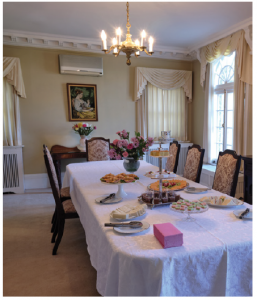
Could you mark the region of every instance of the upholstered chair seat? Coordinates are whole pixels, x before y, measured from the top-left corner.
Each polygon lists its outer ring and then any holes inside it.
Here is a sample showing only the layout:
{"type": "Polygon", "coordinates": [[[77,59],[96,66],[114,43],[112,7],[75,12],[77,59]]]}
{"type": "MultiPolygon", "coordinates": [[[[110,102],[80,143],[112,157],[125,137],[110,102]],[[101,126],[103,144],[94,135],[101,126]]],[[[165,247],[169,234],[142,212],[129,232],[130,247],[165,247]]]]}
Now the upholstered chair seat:
{"type": "Polygon", "coordinates": [[[87,160],[90,161],[101,161],[108,160],[110,159],[108,153],[108,152],[110,148],[110,141],[109,139],[99,138],[93,138],[91,139],[86,141],[87,160]]]}
{"type": "Polygon", "coordinates": [[[188,151],[185,165],[184,170],[183,177],[192,181],[199,183],[202,169],[203,160],[205,149],[200,149],[202,148],[198,145],[193,144],[192,146],[188,148],[188,151]]]}
{"type": "Polygon", "coordinates": [[[224,152],[220,152],[218,160],[212,188],[220,192],[234,197],[237,183],[239,170],[241,161],[241,156],[237,156],[235,151],[231,150],[225,150],[224,152]]]}
{"type": "Polygon", "coordinates": [[[60,195],[61,199],[67,198],[71,198],[70,193],[70,187],[64,187],[66,188],[62,188],[60,191],[60,195]]]}
{"type": "Polygon", "coordinates": [[[64,200],[66,201],[62,202],[64,211],[66,213],[76,213],[76,210],[73,204],[71,199],[67,199],[69,200],[64,200]]]}
{"type": "Polygon", "coordinates": [[[170,143],[169,152],[169,153],[171,156],[167,158],[167,160],[165,168],[168,171],[176,173],[177,171],[178,162],[179,158],[180,149],[181,145],[176,142],[172,142],[174,143],[170,143]]]}

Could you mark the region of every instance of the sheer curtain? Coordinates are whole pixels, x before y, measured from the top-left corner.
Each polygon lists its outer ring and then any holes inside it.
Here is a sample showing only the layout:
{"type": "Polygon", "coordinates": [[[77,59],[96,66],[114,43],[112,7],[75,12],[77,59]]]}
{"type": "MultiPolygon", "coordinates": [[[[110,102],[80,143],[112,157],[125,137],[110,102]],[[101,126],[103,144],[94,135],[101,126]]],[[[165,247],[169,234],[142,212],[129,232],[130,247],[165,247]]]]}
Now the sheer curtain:
{"type": "Polygon", "coordinates": [[[179,88],[172,90],[165,90],[158,88],[154,86],[148,82],[147,87],[147,95],[148,101],[147,105],[148,111],[148,136],[153,137],[157,140],[161,135],[161,131],[166,130],[164,131],[170,130],[172,137],[182,141],[187,139],[186,114],[186,107],[187,103],[185,93],[183,88],[179,88]]]}

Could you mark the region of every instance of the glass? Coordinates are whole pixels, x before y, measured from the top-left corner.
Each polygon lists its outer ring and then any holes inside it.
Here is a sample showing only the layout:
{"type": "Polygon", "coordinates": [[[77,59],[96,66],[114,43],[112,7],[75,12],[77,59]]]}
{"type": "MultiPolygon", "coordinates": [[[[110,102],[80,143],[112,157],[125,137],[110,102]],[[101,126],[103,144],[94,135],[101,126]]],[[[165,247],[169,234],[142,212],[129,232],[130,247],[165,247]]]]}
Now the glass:
{"type": "Polygon", "coordinates": [[[140,162],[131,157],[126,157],[128,158],[123,158],[123,165],[126,171],[130,173],[133,173],[137,171],[140,165],[140,162]]]}
{"type": "Polygon", "coordinates": [[[224,111],[217,111],[217,127],[222,127],[222,125],[224,122],[224,111]]]}
{"type": "Polygon", "coordinates": [[[217,143],[223,143],[223,128],[217,128],[217,132],[216,130],[217,134],[217,143]]]}
{"type": "Polygon", "coordinates": [[[228,93],[227,96],[227,110],[233,110],[233,91],[232,93],[228,93]]]}
{"type": "Polygon", "coordinates": [[[227,127],[231,127],[232,129],[233,125],[233,111],[228,111],[227,114],[227,127]]]}
{"type": "Polygon", "coordinates": [[[233,130],[228,128],[227,131],[227,144],[232,145],[233,137],[233,130]]]}
{"type": "Polygon", "coordinates": [[[222,144],[218,144],[217,142],[216,147],[216,153],[215,157],[216,155],[216,159],[218,159],[219,153],[219,152],[223,150],[223,148],[222,144]]]}
{"type": "Polygon", "coordinates": [[[214,74],[215,86],[227,83],[234,82],[234,71],[235,57],[235,53],[234,51],[231,55],[227,56],[223,56],[215,63],[214,64],[214,74]]]}
{"type": "Polygon", "coordinates": [[[224,94],[218,94],[217,97],[217,105],[218,103],[217,107],[217,110],[224,110],[224,94]]]}

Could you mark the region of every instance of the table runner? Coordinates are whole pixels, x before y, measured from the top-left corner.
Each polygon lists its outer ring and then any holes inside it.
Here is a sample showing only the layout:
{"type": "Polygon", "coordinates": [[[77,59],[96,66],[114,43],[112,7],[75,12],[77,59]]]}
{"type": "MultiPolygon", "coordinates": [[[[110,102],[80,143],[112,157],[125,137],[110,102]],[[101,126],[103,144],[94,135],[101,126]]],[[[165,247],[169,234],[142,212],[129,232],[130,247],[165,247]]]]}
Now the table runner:
{"type": "MultiPolygon", "coordinates": [[[[92,265],[97,271],[97,281],[96,286],[99,293],[104,296],[252,296],[252,221],[242,220],[237,219],[233,213],[234,208],[219,209],[210,207],[207,212],[193,216],[197,222],[180,221],[186,216],[179,213],[171,211],[168,206],[157,207],[152,210],[148,209],[146,214],[137,219],[147,221],[151,227],[146,231],[131,235],[124,235],[114,232],[113,229],[104,227],[104,222],[110,222],[110,213],[118,207],[128,204],[138,204],[137,196],[146,191],[147,185],[155,181],[142,175],[149,171],[155,171],[159,168],[140,160],[140,168],[136,173],[141,179],[134,183],[124,184],[124,189],[128,194],[120,203],[102,205],[95,202],[96,197],[117,191],[117,185],[108,185],[100,182],[100,178],[110,172],[114,174],[125,172],[122,161],[105,161],[101,162],[90,162],[67,165],[63,186],[70,186],[71,197],[85,231],[87,245],[92,265]],[[153,234],[153,224],[169,222],[176,226],[183,234],[184,241],[183,246],[163,249],[153,234]]],[[[179,194],[184,198],[190,200],[198,199],[206,194],[191,194],[181,191],[179,194]]],[[[223,195],[217,191],[211,190],[205,195],[223,195]]],[[[187,180],[191,186],[199,187],[200,185],[191,181],[187,180]]],[[[252,206],[245,204],[240,209],[252,206]]]]}

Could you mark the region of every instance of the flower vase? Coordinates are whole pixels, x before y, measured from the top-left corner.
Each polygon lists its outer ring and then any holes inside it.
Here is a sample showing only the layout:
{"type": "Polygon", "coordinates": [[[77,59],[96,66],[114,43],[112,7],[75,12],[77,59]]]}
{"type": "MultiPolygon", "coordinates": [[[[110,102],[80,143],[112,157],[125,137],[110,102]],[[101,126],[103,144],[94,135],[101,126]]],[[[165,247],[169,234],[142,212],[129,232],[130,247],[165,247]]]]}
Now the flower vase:
{"type": "Polygon", "coordinates": [[[80,143],[77,147],[80,151],[85,152],[86,152],[86,141],[87,137],[84,135],[80,135],[80,143]]]}
{"type": "Polygon", "coordinates": [[[123,158],[123,165],[126,171],[130,173],[132,173],[136,172],[139,168],[140,164],[140,161],[135,159],[132,157],[125,157],[127,158],[123,158]]]}

